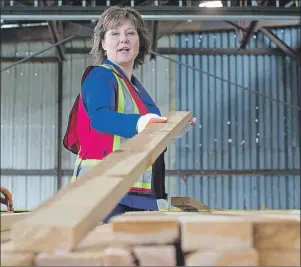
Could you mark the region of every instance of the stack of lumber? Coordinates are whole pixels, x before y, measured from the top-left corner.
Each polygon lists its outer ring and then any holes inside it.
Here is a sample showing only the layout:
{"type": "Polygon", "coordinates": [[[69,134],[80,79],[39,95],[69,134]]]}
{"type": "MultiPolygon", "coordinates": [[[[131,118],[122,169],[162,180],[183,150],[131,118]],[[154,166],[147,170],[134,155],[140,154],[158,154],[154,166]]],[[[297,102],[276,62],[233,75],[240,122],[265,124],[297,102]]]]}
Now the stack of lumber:
{"type": "Polygon", "coordinates": [[[153,266],[300,266],[300,213],[259,211],[255,212],[246,212],[234,211],[232,212],[193,213],[183,212],[133,212],[113,217],[109,224],[100,224],[88,233],[83,240],[71,250],[57,250],[45,252],[20,247],[11,240],[1,245],[1,266],[8,266],[153,266]]]}
{"type": "Polygon", "coordinates": [[[111,225],[114,236],[114,242],[124,243],[133,247],[143,248],[145,252],[149,250],[147,246],[156,245],[156,254],[152,254],[150,258],[141,254],[137,256],[142,266],[176,266],[215,266],[300,266],[300,213],[295,214],[276,212],[260,212],[204,213],[154,213],[150,212],[149,215],[134,213],[130,216],[121,215],[112,219],[111,225]],[[163,248],[167,253],[161,253],[163,248]]]}
{"type": "Polygon", "coordinates": [[[300,263],[300,214],[265,213],[237,214],[223,214],[211,212],[149,212],[129,213],[114,217],[107,226],[101,223],[104,219],[126,193],[135,181],[158,157],[170,143],[184,128],[191,117],[188,112],[171,112],[166,115],[169,123],[152,125],[145,130],[122,145],[119,150],[112,153],[76,181],[60,190],[55,195],[25,217],[15,222],[10,229],[9,240],[1,245],[1,266],[149,266],[227,266],[235,265],[246,266],[287,264],[291,266],[300,263]],[[284,260],[277,259],[272,262],[270,256],[277,257],[283,256],[284,260]]]}

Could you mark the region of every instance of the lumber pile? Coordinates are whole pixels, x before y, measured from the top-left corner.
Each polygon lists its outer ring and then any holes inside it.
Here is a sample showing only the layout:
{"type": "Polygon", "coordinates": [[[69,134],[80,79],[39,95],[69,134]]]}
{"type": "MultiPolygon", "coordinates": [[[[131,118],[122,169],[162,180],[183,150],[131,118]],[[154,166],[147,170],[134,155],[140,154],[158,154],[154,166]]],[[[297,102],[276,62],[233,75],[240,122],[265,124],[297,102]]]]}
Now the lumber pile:
{"type": "Polygon", "coordinates": [[[117,216],[112,218],[109,224],[99,225],[89,232],[85,237],[74,249],[67,251],[60,250],[48,252],[34,252],[24,249],[16,249],[17,245],[12,241],[7,242],[1,246],[1,266],[9,266],[121,266],[300,266],[300,213],[257,211],[259,212],[202,212],[198,213],[178,212],[132,212],[117,216]]]}
{"type": "Polygon", "coordinates": [[[270,266],[279,264],[300,265],[300,214],[266,213],[243,213],[175,212],[133,212],[114,217],[106,226],[101,222],[115,206],[135,181],[157,158],[169,144],[183,129],[191,118],[189,112],[171,112],[166,115],[169,123],[152,125],[144,131],[123,144],[120,148],[73,183],[68,185],[24,218],[15,221],[10,228],[9,241],[1,244],[1,266],[184,266],[270,266]],[[282,260],[272,261],[270,255],[276,258],[283,254],[282,260]]]}

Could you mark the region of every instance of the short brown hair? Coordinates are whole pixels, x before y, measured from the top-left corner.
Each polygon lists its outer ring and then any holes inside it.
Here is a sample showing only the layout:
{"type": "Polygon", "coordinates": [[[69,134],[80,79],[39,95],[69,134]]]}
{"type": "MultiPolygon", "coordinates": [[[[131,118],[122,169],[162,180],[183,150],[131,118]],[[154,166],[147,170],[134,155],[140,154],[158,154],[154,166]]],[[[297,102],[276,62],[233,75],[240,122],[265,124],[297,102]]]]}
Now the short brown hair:
{"type": "Polygon", "coordinates": [[[128,7],[122,7],[114,6],[105,10],[94,29],[93,41],[93,45],[92,49],[90,53],[92,55],[93,59],[95,65],[99,65],[103,64],[106,59],[105,51],[102,47],[102,41],[104,38],[105,34],[109,29],[118,25],[124,20],[129,19],[133,24],[136,28],[139,36],[139,40],[140,44],[139,52],[134,62],[134,69],[139,65],[141,65],[145,62],[145,58],[150,49],[151,45],[150,38],[147,30],[145,26],[142,18],[138,12],[132,8],[128,7]]]}

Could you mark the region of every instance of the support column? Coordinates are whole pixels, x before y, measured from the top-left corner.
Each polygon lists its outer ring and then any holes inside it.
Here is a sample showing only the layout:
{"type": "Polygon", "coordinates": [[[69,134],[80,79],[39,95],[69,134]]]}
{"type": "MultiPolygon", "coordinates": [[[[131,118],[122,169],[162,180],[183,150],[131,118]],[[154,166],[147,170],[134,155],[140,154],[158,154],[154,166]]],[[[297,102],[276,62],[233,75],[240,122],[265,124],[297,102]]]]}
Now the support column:
{"type": "Polygon", "coordinates": [[[57,80],[58,86],[58,91],[57,100],[58,104],[57,111],[57,165],[56,169],[57,177],[57,190],[59,190],[62,186],[62,120],[63,100],[63,64],[62,62],[58,62],[58,82],[57,80]]]}

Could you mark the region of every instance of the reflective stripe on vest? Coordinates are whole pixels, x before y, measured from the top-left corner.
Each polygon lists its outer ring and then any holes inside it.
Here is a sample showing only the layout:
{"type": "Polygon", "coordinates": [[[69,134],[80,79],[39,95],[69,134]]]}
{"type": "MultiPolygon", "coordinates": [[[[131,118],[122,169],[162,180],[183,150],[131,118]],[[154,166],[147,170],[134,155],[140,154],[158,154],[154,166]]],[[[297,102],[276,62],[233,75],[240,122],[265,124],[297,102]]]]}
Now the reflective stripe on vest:
{"type": "MultiPolygon", "coordinates": [[[[132,113],[139,114],[139,110],[132,96],[123,79],[118,75],[118,71],[112,66],[104,64],[105,65],[100,65],[112,70],[117,82],[118,86],[118,95],[117,112],[122,113],[132,113]]],[[[152,166],[149,166],[146,171],[142,174],[132,186],[129,192],[136,192],[151,193],[152,175],[152,166]]],[[[72,182],[76,180],[79,175],[81,175],[93,166],[94,166],[102,160],[92,159],[84,160],[78,157],[76,160],[74,172],[72,178],[72,182]]],[[[114,136],[113,147],[113,151],[118,150],[121,144],[125,142],[128,139],[115,135],[114,136]]]]}

